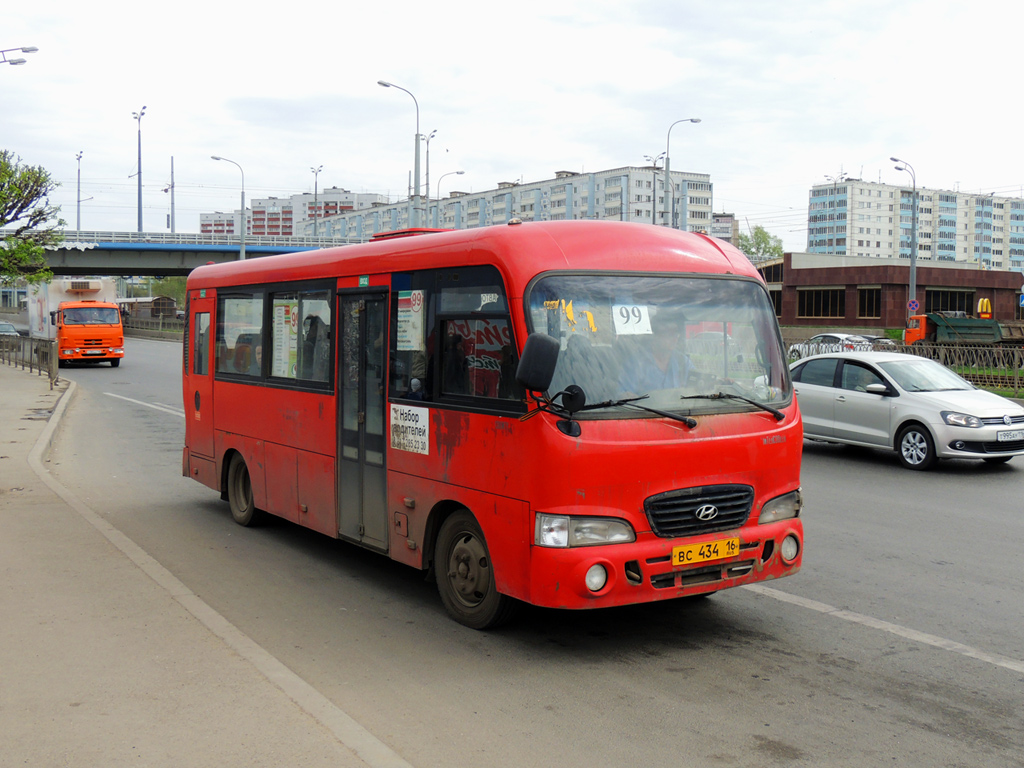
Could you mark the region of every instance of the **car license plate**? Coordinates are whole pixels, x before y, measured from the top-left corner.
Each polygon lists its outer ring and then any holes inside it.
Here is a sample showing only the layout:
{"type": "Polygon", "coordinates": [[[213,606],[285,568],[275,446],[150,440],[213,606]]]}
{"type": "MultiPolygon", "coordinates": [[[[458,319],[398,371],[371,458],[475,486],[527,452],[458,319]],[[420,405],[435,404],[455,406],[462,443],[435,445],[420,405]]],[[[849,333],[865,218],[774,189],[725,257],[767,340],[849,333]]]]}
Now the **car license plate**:
{"type": "Polygon", "coordinates": [[[739,538],[731,538],[695,544],[674,547],[672,551],[672,565],[680,566],[723,559],[739,555],[739,538]]]}
{"type": "Polygon", "coordinates": [[[1024,430],[1015,430],[1011,431],[999,431],[997,434],[997,441],[1000,442],[1019,441],[1024,440],[1024,430]]]}
{"type": "Polygon", "coordinates": [[[101,355],[105,353],[101,350],[85,350],[81,353],[84,355],[101,355]]]}

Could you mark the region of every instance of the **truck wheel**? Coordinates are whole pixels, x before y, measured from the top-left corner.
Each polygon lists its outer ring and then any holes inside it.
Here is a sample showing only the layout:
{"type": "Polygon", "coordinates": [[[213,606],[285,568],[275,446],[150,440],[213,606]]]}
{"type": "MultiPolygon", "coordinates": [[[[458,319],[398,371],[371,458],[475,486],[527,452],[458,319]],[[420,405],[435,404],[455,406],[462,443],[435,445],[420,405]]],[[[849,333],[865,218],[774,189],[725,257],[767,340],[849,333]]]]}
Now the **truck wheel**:
{"type": "Polygon", "coordinates": [[[115,368],[119,367],[121,361],[120,358],[115,358],[110,360],[111,367],[115,368]]]}
{"type": "Polygon", "coordinates": [[[232,516],[237,524],[248,527],[260,522],[262,514],[255,506],[250,477],[246,464],[241,455],[236,453],[233,456],[229,465],[227,480],[227,495],[232,516]]]}
{"type": "Polygon", "coordinates": [[[478,523],[468,510],[462,509],[449,516],[441,526],[434,552],[434,568],[439,592],[443,603],[450,615],[463,625],[476,629],[492,628],[508,620],[512,614],[515,604],[512,599],[499,593],[496,588],[492,564],[484,537],[478,523]]]}
{"type": "Polygon", "coordinates": [[[927,430],[919,425],[911,424],[901,430],[896,442],[896,447],[900,460],[905,468],[917,470],[927,470],[933,466],[937,458],[932,438],[927,430]]]}

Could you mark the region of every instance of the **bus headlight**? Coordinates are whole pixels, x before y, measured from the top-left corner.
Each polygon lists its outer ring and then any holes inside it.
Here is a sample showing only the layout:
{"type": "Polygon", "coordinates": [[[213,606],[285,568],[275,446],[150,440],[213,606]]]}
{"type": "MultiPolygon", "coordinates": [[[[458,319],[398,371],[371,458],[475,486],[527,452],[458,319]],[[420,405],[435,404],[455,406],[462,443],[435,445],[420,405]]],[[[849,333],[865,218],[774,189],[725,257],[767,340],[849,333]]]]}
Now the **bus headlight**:
{"type": "Polygon", "coordinates": [[[759,516],[758,524],[765,524],[798,517],[802,507],[802,496],[801,489],[797,490],[770,500],[763,507],[759,516]]]}
{"type": "Polygon", "coordinates": [[[538,513],[536,517],[535,530],[535,545],[556,548],[580,547],[631,542],[635,541],[635,532],[627,522],[614,518],[576,517],[538,513]]]}

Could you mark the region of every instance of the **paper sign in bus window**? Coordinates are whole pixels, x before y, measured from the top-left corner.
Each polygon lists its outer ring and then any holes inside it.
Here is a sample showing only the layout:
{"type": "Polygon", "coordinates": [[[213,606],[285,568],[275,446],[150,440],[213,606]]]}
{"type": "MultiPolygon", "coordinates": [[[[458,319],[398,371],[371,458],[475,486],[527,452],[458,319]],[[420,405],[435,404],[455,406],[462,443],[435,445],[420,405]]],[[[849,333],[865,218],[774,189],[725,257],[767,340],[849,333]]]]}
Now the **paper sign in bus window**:
{"type": "Polygon", "coordinates": [[[612,306],[612,316],[616,335],[650,335],[652,331],[648,306],[642,305],[618,304],[612,306]]]}

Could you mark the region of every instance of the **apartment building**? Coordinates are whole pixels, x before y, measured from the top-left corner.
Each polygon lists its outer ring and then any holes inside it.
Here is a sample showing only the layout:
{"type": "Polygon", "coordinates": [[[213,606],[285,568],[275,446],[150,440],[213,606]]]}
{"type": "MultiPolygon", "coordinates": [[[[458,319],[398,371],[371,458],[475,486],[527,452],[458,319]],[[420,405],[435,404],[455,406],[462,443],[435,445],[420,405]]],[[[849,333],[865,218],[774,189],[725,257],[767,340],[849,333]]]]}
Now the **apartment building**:
{"type": "MultiPolygon", "coordinates": [[[[513,219],[533,220],[602,219],[641,222],[665,225],[671,220],[673,226],[683,230],[709,232],[711,228],[713,191],[710,175],[671,170],[671,182],[666,188],[664,169],[629,166],[590,173],[559,171],[550,179],[534,182],[501,182],[496,188],[480,192],[454,191],[440,200],[424,197],[421,202],[420,224],[427,227],[465,229],[500,224],[513,219]],[[666,194],[672,195],[667,199],[670,213],[666,214],[666,194]]],[[[395,203],[377,204],[368,210],[349,211],[319,220],[317,224],[319,237],[365,241],[376,233],[408,228],[415,222],[411,199],[395,203]]],[[[313,236],[313,221],[307,220],[296,224],[296,235],[313,236]]]]}
{"type": "MultiPolygon", "coordinates": [[[[979,268],[1024,271],[1024,199],[1019,198],[920,188],[916,191],[916,240],[918,260],[972,264],[979,268]]],[[[915,220],[913,188],[851,179],[846,179],[813,186],[809,195],[807,252],[812,253],[869,257],[910,258],[915,220]]]]}
{"type": "MultiPolygon", "coordinates": [[[[246,235],[259,236],[292,236],[300,233],[301,225],[306,222],[310,223],[309,234],[313,234],[313,221],[351,211],[364,210],[387,202],[386,195],[357,193],[336,187],[330,187],[316,193],[303,193],[284,198],[270,197],[253,199],[246,213],[246,235]]],[[[235,237],[240,230],[240,215],[237,210],[230,213],[219,212],[200,214],[200,233],[235,237]]]]}

